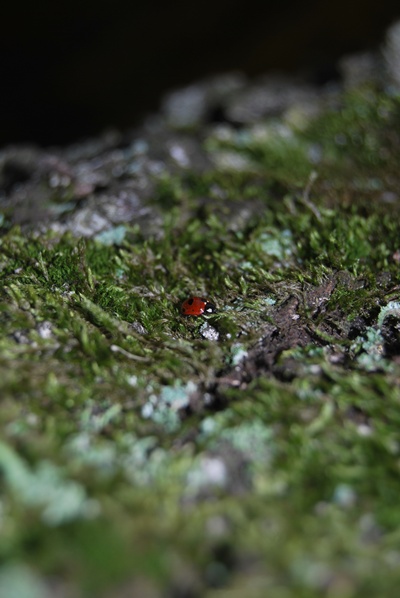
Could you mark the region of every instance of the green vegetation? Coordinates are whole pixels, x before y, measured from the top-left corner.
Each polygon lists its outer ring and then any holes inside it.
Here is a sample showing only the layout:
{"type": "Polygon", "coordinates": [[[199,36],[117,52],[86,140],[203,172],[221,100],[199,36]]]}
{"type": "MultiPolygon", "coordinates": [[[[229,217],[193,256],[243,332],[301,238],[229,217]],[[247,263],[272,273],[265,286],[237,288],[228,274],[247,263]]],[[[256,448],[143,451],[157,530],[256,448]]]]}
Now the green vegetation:
{"type": "Polygon", "coordinates": [[[119,228],[116,237],[78,240],[71,235],[25,233],[4,223],[0,246],[0,369],[1,399],[0,422],[0,595],[32,598],[61,597],[177,596],[303,598],[339,598],[397,596],[400,579],[400,359],[399,213],[400,99],[369,87],[344,97],[341,106],[282,139],[242,133],[223,143],[211,137],[204,142],[209,153],[230,150],[252,161],[249,171],[224,170],[164,176],[152,199],[164,213],[164,228],[156,238],[144,238],[136,227],[119,228]],[[179,305],[191,293],[210,297],[219,309],[206,323],[220,335],[213,341],[205,333],[205,320],[181,317],[179,305]],[[283,321],[288,300],[297,299],[290,327],[283,321]],[[260,352],[263,340],[273,355],[272,366],[260,352]],[[311,150],[317,151],[320,161],[310,161],[311,150]]]}

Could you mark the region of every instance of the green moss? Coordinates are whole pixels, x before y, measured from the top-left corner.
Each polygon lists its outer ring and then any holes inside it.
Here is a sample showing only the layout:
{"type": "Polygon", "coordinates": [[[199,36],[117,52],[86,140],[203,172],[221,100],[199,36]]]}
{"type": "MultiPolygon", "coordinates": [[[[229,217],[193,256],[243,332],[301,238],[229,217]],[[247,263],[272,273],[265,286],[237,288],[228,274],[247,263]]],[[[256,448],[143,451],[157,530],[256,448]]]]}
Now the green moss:
{"type": "MultiPolygon", "coordinates": [[[[399,373],[398,200],[384,201],[382,192],[397,188],[398,100],[377,90],[362,89],[343,99],[341,110],[323,115],[306,130],[279,141],[234,134],[228,145],[258,165],[250,172],[214,171],[165,176],[152,198],[165,219],[160,235],[145,239],[133,228],[111,245],[54,234],[30,235],[13,228],[1,238],[0,289],[1,485],[0,593],[9,594],[32,583],[39,593],[50,578],[79,596],[116,595],[123,584],[139,596],[147,587],[161,594],[214,595],[213,587],[236,595],[300,597],[396,595],[399,579],[399,373]],[[180,304],[190,293],[208,296],[219,308],[207,321],[220,333],[217,342],[202,337],[202,321],[180,315],[180,304]],[[312,165],[318,176],[310,178],[309,148],[316,144],[322,148],[321,163],[312,165]],[[289,324],[281,320],[284,308],[293,298],[297,301],[289,324]],[[269,370],[264,354],[280,346],[269,370]],[[293,343],[278,344],[293,331],[293,343]],[[249,211],[243,218],[236,215],[243,205],[249,211]],[[14,584],[23,569],[22,586],[14,584]],[[294,335],[300,325],[305,336],[294,335]]],[[[212,151],[218,151],[218,142],[208,140],[212,151]]]]}
{"type": "Polygon", "coordinates": [[[324,160],[328,164],[336,164],[346,173],[348,168],[353,168],[353,176],[357,173],[371,175],[371,167],[374,177],[379,180],[378,174],[382,168],[391,168],[390,161],[398,150],[398,138],[394,133],[400,120],[400,103],[397,95],[388,95],[370,85],[349,92],[342,98],[341,105],[335,110],[326,113],[309,127],[305,135],[306,138],[321,144],[324,160]]]}

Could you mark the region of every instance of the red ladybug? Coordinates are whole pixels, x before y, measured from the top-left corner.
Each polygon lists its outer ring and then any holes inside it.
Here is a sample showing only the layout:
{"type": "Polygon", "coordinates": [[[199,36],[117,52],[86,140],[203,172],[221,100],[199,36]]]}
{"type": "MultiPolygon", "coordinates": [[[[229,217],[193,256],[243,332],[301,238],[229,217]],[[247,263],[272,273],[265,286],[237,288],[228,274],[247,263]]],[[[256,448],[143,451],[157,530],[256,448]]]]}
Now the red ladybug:
{"type": "Polygon", "coordinates": [[[216,307],[210,302],[206,299],[201,297],[196,296],[192,296],[184,301],[181,307],[181,313],[186,316],[199,316],[205,314],[210,314],[216,312],[216,307]]]}

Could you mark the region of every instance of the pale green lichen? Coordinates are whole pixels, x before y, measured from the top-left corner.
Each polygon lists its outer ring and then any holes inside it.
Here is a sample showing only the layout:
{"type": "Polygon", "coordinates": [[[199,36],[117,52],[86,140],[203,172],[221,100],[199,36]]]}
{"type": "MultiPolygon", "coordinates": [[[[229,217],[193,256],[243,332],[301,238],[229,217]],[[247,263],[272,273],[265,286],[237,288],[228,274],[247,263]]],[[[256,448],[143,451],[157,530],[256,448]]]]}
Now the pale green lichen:
{"type": "Polygon", "coordinates": [[[77,519],[97,516],[99,512],[99,506],[97,501],[89,499],[83,486],[71,480],[65,479],[60,469],[54,464],[46,460],[39,462],[34,471],[8,446],[2,442],[0,446],[0,466],[6,483],[17,500],[23,505],[31,507],[37,507],[41,512],[41,517],[46,524],[53,526],[77,519]]]}
{"type": "Polygon", "coordinates": [[[120,225],[104,231],[95,235],[94,239],[100,243],[106,245],[121,245],[125,237],[126,233],[126,226],[120,225]]]}
{"type": "Polygon", "coordinates": [[[386,317],[391,316],[395,316],[396,318],[400,318],[400,302],[396,301],[390,301],[387,305],[382,308],[378,316],[378,326],[382,326],[383,323],[386,317]]]}
{"type": "Polygon", "coordinates": [[[158,394],[152,393],[149,397],[147,402],[142,406],[141,413],[145,419],[150,419],[154,422],[161,425],[164,429],[170,432],[176,431],[179,427],[180,423],[179,411],[188,405],[190,396],[196,389],[196,385],[192,381],[188,381],[184,387],[181,382],[174,383],[174,386],[163,386],[158,394]]]}
{"type": "Polygon", "coordinates": [[[46,585],[34,571],[34,570],[26,566],[17,564],[9,564],[0,569],[0,595],[5,597],[7,596],[11,597],[14,596],[20,598],[51,598],[51,592],[46,585]]]}

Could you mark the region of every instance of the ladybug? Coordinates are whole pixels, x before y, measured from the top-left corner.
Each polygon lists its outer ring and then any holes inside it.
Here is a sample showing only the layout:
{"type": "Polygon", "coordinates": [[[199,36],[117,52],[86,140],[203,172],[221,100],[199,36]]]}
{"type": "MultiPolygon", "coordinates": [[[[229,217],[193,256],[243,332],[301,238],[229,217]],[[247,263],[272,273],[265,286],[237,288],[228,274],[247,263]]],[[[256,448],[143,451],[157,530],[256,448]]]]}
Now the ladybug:
{"type": "Polygon", "coordinates": [[[201,297],[196,296],[192,296],[184,301],[181,307],[181,311],[182,315],[189,316],[197,316],[209,314],[214,313],[216,309],[215,305],[210,302],[206,299],[201,297]]]}

